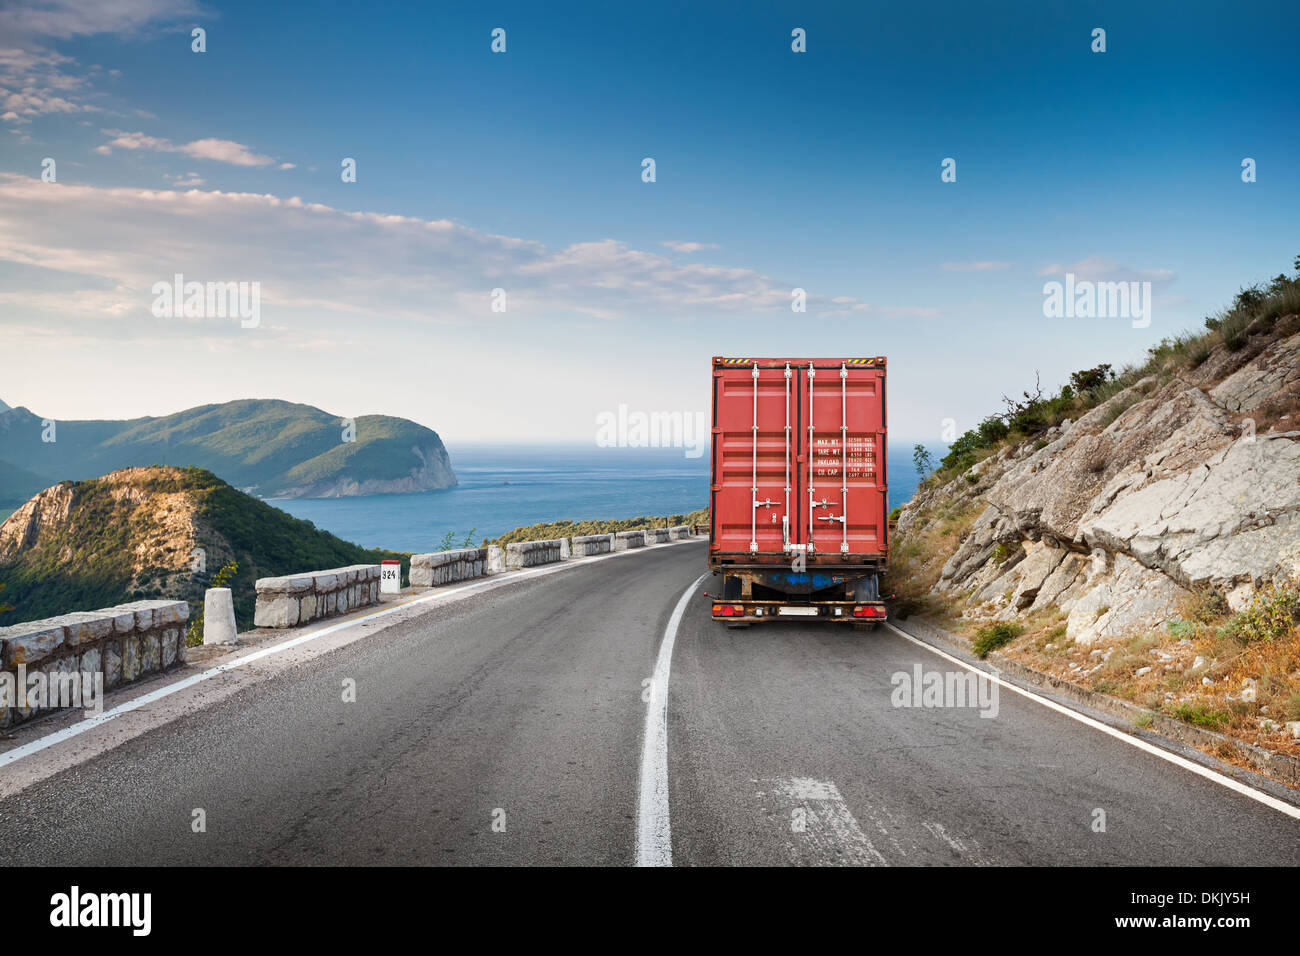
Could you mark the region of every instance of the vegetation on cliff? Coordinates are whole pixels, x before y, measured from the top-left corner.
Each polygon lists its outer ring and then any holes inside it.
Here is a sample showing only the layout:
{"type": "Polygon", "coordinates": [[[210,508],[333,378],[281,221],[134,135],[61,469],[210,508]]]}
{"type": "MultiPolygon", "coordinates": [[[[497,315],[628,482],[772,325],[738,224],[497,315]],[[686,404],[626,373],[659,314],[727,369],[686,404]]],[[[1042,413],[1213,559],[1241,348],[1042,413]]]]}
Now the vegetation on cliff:
{"type": "Polygon", "coordinates": [[[673,527],[683,525],[708,524],[709,513],[707,508],[688,513],[665,516],[644,516],[619,520],[598,519],[574,521],[570,520],[542,523],[513,529],[487,543],[502,546],[511,543],[600,534],[607,534],[622,531],[673,527]]]}
{"type": "Polygon", "coordinates": [[[409,570],[409,554],[358,547],[234,488],[204,469],[156,467],[122,470],[96,479],[61,483],[37,495],[0,526],[0,583],[13,610],[0,614],[0,626],[81,610],[92,610],[131,600],[167,597],[185,599],[197,611],[211,575],[233,560],[239,568],[231,583],[238,625],[252,627],[256,578],[401,558],[405,575],[409,570]]]}
{"type": "MultiPolygon", "coordinates": [[[[1256,284],[1240,289],[1229,306],[1204,319],[1204,328],[1167,338],[1148,350],[1146,361],[1116,371],[1109,363],[1076,372],[1055,394],[1044,395],[1039,381],[1019,398],[1003,397],[1004,410],[991,414],[952,443],[930,482],[942,484],[1004,447],[1037,438],[1067,419],[1075,420],[1154,373],[1167,382],[1181,369],[1200,367],[1217,348],[1235,352],[1263,347],[1274,338],[1278,321],[1300,313],[1300,255],[1294,261],[1295,276],[1280,274],[1264,285],[1256,284]]],[[[1270,422],[1300,406],[1295,394],[1280,396],[1275,408],[1268,409],[1270,422]]],[[[1129,405],[1114,403],[1108,413],[1114,421],[1129,405]]]]}
{"type": "Polygon", "coordinates": [[[1300,359],[1300,271],[1240,290],[1224,310],[1206,318],[1202,329],[1166,339],[1151,349],[1143,362],[1115,370],[1106,365],[1078,371],[1053,394],[1036,385],[957,439],[911,501],[899,509],[886,588],[898,617],[917,613],[970,640],[977,653],[1006,656],[1060,679],[1247,742],[1300,756],[1300,359]]]}

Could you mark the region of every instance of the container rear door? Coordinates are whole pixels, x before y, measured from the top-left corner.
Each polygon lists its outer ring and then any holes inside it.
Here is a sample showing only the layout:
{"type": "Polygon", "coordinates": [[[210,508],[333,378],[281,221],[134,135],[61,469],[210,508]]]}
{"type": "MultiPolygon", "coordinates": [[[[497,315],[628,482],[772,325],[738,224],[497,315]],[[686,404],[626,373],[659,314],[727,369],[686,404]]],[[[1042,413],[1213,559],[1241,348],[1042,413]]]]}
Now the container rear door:
{"type": "Polygon", "coordinates": [[[802,466],[796,483],[799,491],[795,544],[812,546],[811,552],[828,564],[843,556],[884,555],[887,549],[887,488],[886,484],[884,370],[847,364],[827,365],[809,363],[799,368],[797,376],[798,415],[802,425],[798,451],[802,466]]]}
{"type": "Polygon", "coordinates": [[[725,553],[785,554],[788,536],[793,532],[794,480],[798,466],[794,456],[795,422],[798,398],[794,385],[798,373],[779,368],[738,365],[714,369],[713,504],[713,550],[725,553]]]}

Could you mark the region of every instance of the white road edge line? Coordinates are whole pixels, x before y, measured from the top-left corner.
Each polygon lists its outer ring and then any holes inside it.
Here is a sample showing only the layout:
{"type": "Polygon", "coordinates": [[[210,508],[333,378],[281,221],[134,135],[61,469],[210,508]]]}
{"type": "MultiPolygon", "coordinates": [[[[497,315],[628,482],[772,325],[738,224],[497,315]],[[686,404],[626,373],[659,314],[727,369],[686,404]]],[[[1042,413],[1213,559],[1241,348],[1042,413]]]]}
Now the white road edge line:
{"type": "MultiPolygon", "coordinates": [[[[516,580],[554,573],[607,558],[640,553],[650,553],[664,545],[571,559],[553,564],[518,570],[505,579],[486,577],[471,584],[445,591],[438,591],[308,633],[284,642],[272,645],[163,687],[57,731],[0,754],[0,769],[20,760],[82,734],[124,715],[224,673],[359,624],[368,622],[424,603],[446,598],[493,584],[500,585],[516,580]]],[[[665,543],[671,545],[702,540],[694,537],[665,543]]]]}
{"type": "Polygon", "coordinates": [[[1012,684],[997,676],[974,666],[902,631],[886,621],[885,626],[906,640],[959,666],[982,676],[1015,693],[1141,750],[1167,761],[1295,819],[1300,820],[1299,808],[1209,768],[1114,728],[1062,705],[1012,684]]]}
{"type": "Polygon", "coordinates": [[[709,573],[705,572],[688,586],[675,607],[666,627],[659,649],[652,678],[644,732],[638,796],[638,821],[636,839],[635,866],[672,866],[672,853],[668,782],[667,741],[667,707],[671,662],[677,631],[688,603],[709,573]]]}

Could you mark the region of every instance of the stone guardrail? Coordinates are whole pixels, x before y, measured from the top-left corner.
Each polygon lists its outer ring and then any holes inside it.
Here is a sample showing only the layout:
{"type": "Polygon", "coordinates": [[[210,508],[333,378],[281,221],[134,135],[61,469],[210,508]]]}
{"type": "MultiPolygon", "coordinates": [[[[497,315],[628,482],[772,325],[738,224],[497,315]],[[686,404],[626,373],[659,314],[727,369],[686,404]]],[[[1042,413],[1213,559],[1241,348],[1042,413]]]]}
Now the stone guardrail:
{"type": "MultiPolygon", "coordinates": [[[[185,627],[190,612],[185,601],[136,601],[101,610],[81,612],[0,628],[0,728],[29,719],[47,705],[29,700],[21,677],[42,674],[48,688],[67,675],[101,676],[100,693],[186,661],[185,627]]],[[[632,549],[692,536],[689,525],[666,529],[652,529],[513,543],[502,549],[496,546],[412,555],[410,569],[411,586],[427,587],[480,577],[492,570],[516,569],[554,563],[572,556],[584,557],[632,549]]],[[[254,625],[260,628],[290,628],[379,603],[380,565],[356,565],[347,567],[257,580],[254,625]]]]}
{"type": "Polygon", "coordinates": [[[27,720],[42,710],[55,709],[60,698],[59,683],[68,694],[75,676],[81,698],[67,703],[79,707],[93,694],[84,684],[99,677],[99,692],[126,684],[186,661],[185,624],[190,612],[185,601],[152,600],[134,602],[100,610],[79,612],[0,628],[0,728],[27,720]],[[47,688],[39,704],[28,697],[34,674],[45,675],[37,684],[47,688]]]}
{"type": "Polygon", "coordinates": [[[597,534],[596,535],[576,536],[571,539],[571,554],[576,557],[582,557],[610,553],[614,546],[614,534],[597,534]]]}
{"type": "Polygon", "coordinates": [[[354,566],[281,577],[259,579],[256,583],[256,604],[254,622],[256,627],[278,628],[293,627],[315,620],[343,614],[355,609],[377,603],[379,599],[380,564],[354,566]]]}
{"type": "Polygon", "coordinates": [[[565,542],[560,539],[547,539],[538,541],[520,542],[508,544],[505,549],[505,568],[510,569],[524,568],[558,562],[564,558],[565,542]]]}
{"type": "Polygon", "coordinates": [[[488,572],[488,548],[472,548],[433,553],[411,555],[409,582],[414,587],[428,587],[481,577],[488,572]]]}
{"type": "Polygon", "coordinates": [[[623,531],[614,533],[613,551],[623,551],[646,546],[646,538],[645,531],[623,531]]]}

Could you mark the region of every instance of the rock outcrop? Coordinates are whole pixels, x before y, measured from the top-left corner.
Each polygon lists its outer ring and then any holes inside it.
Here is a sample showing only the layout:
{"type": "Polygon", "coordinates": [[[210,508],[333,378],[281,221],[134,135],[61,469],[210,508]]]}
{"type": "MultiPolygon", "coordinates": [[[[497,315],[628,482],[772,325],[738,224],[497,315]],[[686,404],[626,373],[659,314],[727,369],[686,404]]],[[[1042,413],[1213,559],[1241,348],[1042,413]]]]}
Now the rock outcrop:
{"type": "Polygon", "coordinates": [[[1210,588],[1224,595],[1235,610],[1245,606],[1265,584],[1300,581],[1300,332],[1300,320],[1292,316],[1278,321],[1272,335],[1255,335],[1242,350],[1217,349],[1198,367],[1146,377],[1072,422],[1066,421],[1036,442],[1004,448],[945,486],[925,489],[902,510],[897,529],[901,539],[926,506],[942,499],[974,498],[985,507],[944,567],[935,590],[965,600],[967,616],[1010,619],[1020,614],[1055,607],[1068,614],[1067,635],[1082,644],[1155,626],[1176,616],[1193,588],[1210,588]]]}

